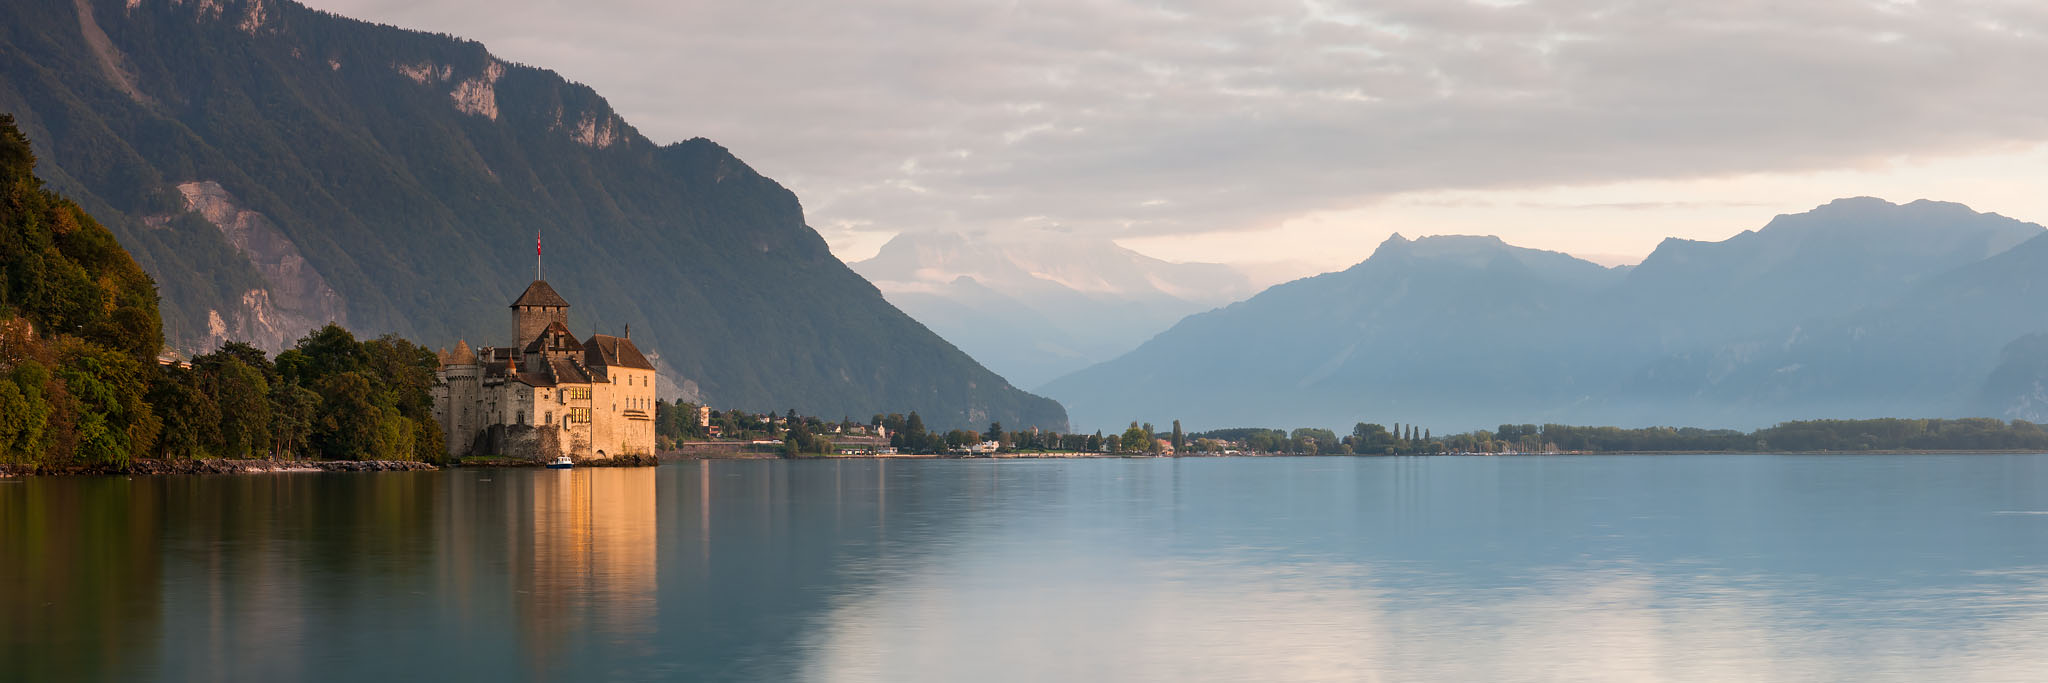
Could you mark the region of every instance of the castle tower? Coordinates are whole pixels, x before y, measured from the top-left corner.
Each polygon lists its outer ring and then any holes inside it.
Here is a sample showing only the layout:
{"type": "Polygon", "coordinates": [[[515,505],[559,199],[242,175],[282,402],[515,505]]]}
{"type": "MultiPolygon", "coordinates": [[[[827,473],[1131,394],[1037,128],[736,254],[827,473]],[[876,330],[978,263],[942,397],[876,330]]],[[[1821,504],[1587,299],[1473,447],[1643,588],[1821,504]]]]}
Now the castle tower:
{"type": "Polygon", "coordinates": [[[511,305],[516,337],[509,346],[514,349],[520,349],[536,338],[554,322],[566,326],[568,302],[563,298],[544,280],[535,280],[511,305]]]}
{"type": "Polygon", "coordinates": [[[440,370],[442,380],[437,390],[445,395],[446,407],[439,411],[447,447],[451,455],[466,455],[470,449],[472,440],[481,426],[481,415],[476,411],[481,389],[481,368],[477,357],[465,341],[458,341],[456,348],[447,355],[440,370]]]}

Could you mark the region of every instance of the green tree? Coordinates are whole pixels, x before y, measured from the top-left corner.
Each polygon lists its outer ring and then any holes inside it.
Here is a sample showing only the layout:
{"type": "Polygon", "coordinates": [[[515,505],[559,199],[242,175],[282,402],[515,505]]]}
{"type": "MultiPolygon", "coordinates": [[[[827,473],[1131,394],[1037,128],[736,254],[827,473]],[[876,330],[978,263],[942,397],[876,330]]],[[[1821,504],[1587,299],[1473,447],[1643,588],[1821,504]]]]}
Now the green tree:
{"type": "Polygon", "coordinates": [[[1142,452],[1156,448],[1150,429],[1142,426],[1138,422],[1133,421],[1119,439],[1123,451],[1142,452]]]}
{"type": "Polygon", "coordinates": [[[250,458],[269,453],[274,420],[270,400],[271,390],[262,373],[233,355],[208,358],[204,364],[195,362],[202,390],[218,409],[218,434],[220,446],[217,455],[232,458],[250,458]]]}
{"type": "Polygon", "coordinates": [[[272,387],[270,401],[272,408],[273,423],[272,439],[273,457],[296,458],[313,455],[306,449],[315,427],[315,414],[321,402],[319,394],[295,384],[280,382],[272,387]]]}
{"type": "Polygon", "coordinates": [[[199,388],[196,371],[174,367],[163,368],[154,379],[146,399],[163,414],[164,430],[154,451],[157,457],[188,459],[210,457],[216,453],[221,441],[219,434],[220,412],[213,398],[199,388]]]}
{"type": "Polygon", "coordinates": [[[321,397],[312,436],[322,456],[331,460],[374,459],[387,452],[381,441],[382,410],[374,401],[370,382],[358,372],[346,371],[321,379],[316,392],[321,397]]]}

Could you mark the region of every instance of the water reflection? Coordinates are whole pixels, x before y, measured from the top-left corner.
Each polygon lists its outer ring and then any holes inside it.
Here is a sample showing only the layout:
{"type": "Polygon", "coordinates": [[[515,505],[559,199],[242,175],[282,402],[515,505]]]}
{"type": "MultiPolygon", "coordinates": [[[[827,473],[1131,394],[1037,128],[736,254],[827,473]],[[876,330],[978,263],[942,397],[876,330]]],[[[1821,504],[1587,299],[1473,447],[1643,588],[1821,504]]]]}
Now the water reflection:
{"type": "Polygon", "coordinates": [[[657,507],[654,471],[643,469],[581,469],[541,472],[524,480],[531,488],[525,535],[515,535],[509,562],[513,565],[522,649],[534,670],[548,670],[566,647],[571,635],[590,630],[621,646],[652,632],[657,574],[657,507]]]}
{"type": "Polygon", "coordinates": [[[9,680],[1227,680],[2033,680],[2048,654],[2048,517],[2047,456],[1849,458],[1749,457],[1342,459],[1036,462],[717,461],[644,469],[25,480],[0,483],[0,656],[9,680]]]}
{"type": "Polygon", "coordinates": [[[134,486],[126,480],[104,480],[92,486],[47,487],[26,485],[23,481],[0,479],[0,660],[9,678],[19,676],[24,680],[95,679],[112,677],[112,672],[150,666],[151,647],[160,633],[160,541],[154,533],[128,533],[131,529],[148,526],[161,500],[152,486],[134,486]]]}

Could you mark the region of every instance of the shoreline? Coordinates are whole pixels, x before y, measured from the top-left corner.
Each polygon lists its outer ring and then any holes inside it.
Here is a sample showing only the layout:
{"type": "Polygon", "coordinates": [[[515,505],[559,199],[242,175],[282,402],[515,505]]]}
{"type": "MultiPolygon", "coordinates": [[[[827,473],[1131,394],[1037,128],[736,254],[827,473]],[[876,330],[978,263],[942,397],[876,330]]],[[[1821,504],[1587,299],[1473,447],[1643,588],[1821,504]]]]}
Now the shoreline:
{"type": "Polygon", "coordinates": [[[248,460],[224,459],[167,460],[147,459],[121,464],[76,464],[54,465],[37,463],[21,464],[0,464],[0,477],[130,475],[223,474],[270,474],[340,472],[431,471],[441,469],[425,462],[360,460],[350,461],[299,460],[248,460]]]}
{"type": "MultiPolygon", "coordinates": [[[[1179,454],[1041,453],[1006,453],[983,456],[954,454],[822,455],[785,458],[779,455],[744,453],[689,455],[672,453],[655,456],[623,456],[575,463],[577,468],[653,467],[669,461],[738,460],[787,460],[810,461],[849,460],[1042,460],[1121,459],[1328,457],[1361,458],[1428,457],[1662,456],[1669,455],[1782,456],[1951,455],[2047,455],[2041,450],[2011,449],[1919,450],[1888,449],[1864,451],[1649,451],[1522,453],[1379,454],[1201,453],[1179,454]]],[[[436,471],[444,469],[541,468],[542,462],[498,460],[438,466],[424,462],[359,460],[351,461],[202,459],[198,460],[138,460],[122,465],[59,465],[0,463],[0,479],[42,476],[178,475],[436,471]]]]}
{"type": "MultiPolygon", "coordinates": [[[[1071,452],[1049,453],[1003,453],[990,455],[934,454],[863,455],[807,455],[793,459],[810,461],[837,460],[1041,460],[1219,458],[1394,458],[1457,457],[1647,456],[1692,455],[1757,456],[1843,456],[1847,457],[1877,455],[2036,455],[2048,453],[2038,449],[1961,449],[1939,450],[1884,449],[1863,451],[1598,451],[1523,453],[1340,454],[1264,453],[1247,452],[1226,454],[1218,453],[1159,454],[1131,453],[1124,454],[1071,452]]],[[[664,460],[776,459],[792,459],[779,456],[744,457],[688,456],[664,456],[664,460]]]]}

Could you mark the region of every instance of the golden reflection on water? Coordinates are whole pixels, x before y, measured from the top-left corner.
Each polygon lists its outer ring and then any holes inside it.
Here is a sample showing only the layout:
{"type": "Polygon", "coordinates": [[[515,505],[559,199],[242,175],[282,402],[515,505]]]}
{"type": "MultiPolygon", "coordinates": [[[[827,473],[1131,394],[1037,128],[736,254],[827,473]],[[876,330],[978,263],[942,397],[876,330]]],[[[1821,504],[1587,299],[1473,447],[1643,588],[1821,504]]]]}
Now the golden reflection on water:
{"type": "Polygon", "coordinates": [[[588,630],[611,637],[646,635],[654,630],[658,562],[656,477],[650,468],[589,468],[538,472],[532,479],[526,544],[511,544],[524,650],[539,664],[546,665],[573,635],[588,630]]]}

